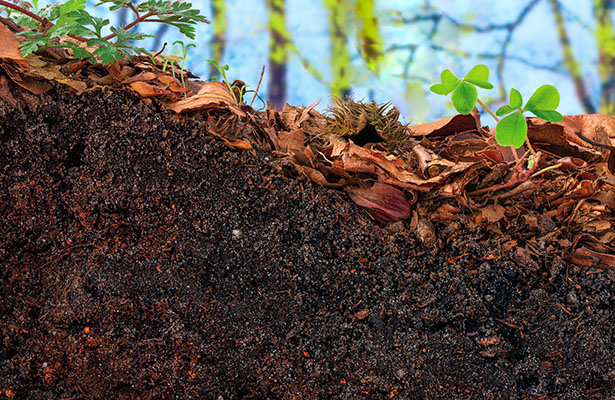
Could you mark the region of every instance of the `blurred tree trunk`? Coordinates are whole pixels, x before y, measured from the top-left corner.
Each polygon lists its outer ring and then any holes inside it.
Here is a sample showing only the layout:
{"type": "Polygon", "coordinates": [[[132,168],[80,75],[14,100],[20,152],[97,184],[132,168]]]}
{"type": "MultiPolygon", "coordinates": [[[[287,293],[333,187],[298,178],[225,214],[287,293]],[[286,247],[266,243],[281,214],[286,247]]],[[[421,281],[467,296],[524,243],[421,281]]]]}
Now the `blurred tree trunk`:
{"type": "MultiPolygon", "coordinates": [[[[225,0],[211,0],[211,15],[213,34],[211,45],[211,58],[221,63],[224,54],[226,43],[227,20],[225,0]]],[[[215,65],[210,64],[209,71],[210,80],[215,80],[219,78],[219,72],[215,65]]]]}
{"type": "Polygon", "coordinates": [[[355,9],[360,22],[359,41],[361,53],[367,67],[374,75],[378,76],[383,59],[383,50],[384,42],[380,35],[379,30],[378,20],[375,14],[375,0],[358,0],[355,9]]]}
{"type": "Polygon", "coordinates": [[[330,54],[330,64],[332,72],[332,81],[330,85],[331,94],[336,97],[343,98],[347,97],[351,91],[351,81],[352,69],[351,60],[348,48],[348,27],[351,22],[349,16],[352,12],[352,8],[349,0],[325,0],[324,5],[328,12],[329,18],[330,54]]]}
{"type": "Polygon", "coordinates": [[[594,12],[596,20],[596,38],[598,46],[598,68],[601,84],[601,98],[600,113],[607,114],[615,115],[615,35],[613,18],[613,12],[615,8],[615,0],[594,0],[594,12]]]}
{"type": "Polygon", "coordinates": [[[285,103],[286,95],[286,75],[288,56],[288,51],[291,37],[290,33],[286,27],[286,13],[284,0],[266,0],[266,4],[269,12],[268,28],[270,35],[269,43],[268,94],[269,103],[272,108],[282,109],[285,103]]]}
{"type": "MultiPolygon", "coordinates": [[[[591,100],[578,62],[574,55],[564,20],[559,0],[549,0],[555,20],[559,38],[562,48],[565,65],[571,75],[577,95],[586,113],[594,113],[597,111],[591,100]]],[[[596,0],[594,1],[598,2],[601,0],[596,0]]]]}

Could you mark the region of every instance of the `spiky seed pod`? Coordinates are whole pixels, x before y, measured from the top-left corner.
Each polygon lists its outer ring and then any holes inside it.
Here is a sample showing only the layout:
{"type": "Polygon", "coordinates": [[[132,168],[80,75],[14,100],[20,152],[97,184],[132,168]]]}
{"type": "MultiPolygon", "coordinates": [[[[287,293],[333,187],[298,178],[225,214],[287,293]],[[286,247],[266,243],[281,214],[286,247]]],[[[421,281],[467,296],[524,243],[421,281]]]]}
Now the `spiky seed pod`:
{"type": "Polygon", "coordinates": [[[352,139],[352,136],[363,135],[372,127],[378,137],[368,139],[370,143],[379,142],[387,151],[392,152],[409,139],[407,132],[406,126],[399,121],[400,113],[391,103],[378,104],[374,101],[368,103],[356,102],[350,98],[345,100],[339,99],[335,99],[335,105],[327,110],[332,115],[328,119],[328,130],[331,135],[336,136],[343,136],[352,139]]]}

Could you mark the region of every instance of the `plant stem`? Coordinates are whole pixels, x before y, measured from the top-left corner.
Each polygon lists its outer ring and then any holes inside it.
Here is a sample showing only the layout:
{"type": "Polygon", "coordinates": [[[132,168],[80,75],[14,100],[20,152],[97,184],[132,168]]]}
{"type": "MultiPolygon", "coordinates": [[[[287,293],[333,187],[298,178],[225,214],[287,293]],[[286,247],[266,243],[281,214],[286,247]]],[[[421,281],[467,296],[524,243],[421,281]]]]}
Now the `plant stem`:
{"type": "Polygon", "coordinates": [[[500,121],[498,117],[491,111],[489,107],[484,104],[480,99],[477,99],[478,104],[486,111],[498,122],[500,121]]]}
{"type": "Polygon", "coordinates": [[[547,167],[537,172],[530,176],[530,178],[533,178],[542,174],[548,171],[560,168],[563,164],[564,163],[557,163],[557,164],[547,167]]]}
{"type": "MultiPolygon", "coordinates": [[[[150,11],[144,15],[137,18],[132,22],[121,28],[121,29],[128,30],[130,29],[139,23],[144,21],[147,18],[151,16],[156,15],[156,13],[152,11],[150,11]]],[[[117,35],[113,33],[101,38],[103,40],[109,40],[115,37],[117,35]]]]}
{"type": "Polygon", "coordinates": [[[13,4],[3,0],[0,0],[0,5],[7,7],[22,13],[34,19],[44,25],[46,22],[49,23],[51,22],[47,21],[34,13],[26,9],[15,4],[13,4]]]}
{"type": "Polygon", "coordinates": [[[536,158],[536,154],[532,146],[531,145],[531,144],[528,137],[526,135],[526,142],[528,146],[528,147],[532,154],[534,158],[536,158]]]}

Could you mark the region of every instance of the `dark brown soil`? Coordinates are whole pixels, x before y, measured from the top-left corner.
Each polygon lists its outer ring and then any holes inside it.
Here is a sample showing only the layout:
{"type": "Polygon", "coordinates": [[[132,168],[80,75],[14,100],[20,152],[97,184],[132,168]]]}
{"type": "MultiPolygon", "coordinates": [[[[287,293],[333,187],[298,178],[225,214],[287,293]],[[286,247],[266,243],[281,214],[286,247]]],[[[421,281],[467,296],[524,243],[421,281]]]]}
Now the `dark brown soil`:
{"type": "Polygon", "coordinates": [[[17,399],[362,399],[450,399],[535,398],[562,399],[615,398],[615,283],[613,272],[591,273],[562,261],[534,269],[503,255],[502,238],[485,231],[452,231],[436,226],[442,237],[455,237],[445,249],[433,255],[402,227],[383,229],[340,192],[324,189],[297,177],[286,177],[269,160],[267,150],[233,151],[208,135],[199,121],[178,122],[170,112],[145,104],[130,92],[93,91],[80,96],[59,89],[42,96],[37,111],[17,111],[4,102],[0,106],[0,396],[17,399]]]}

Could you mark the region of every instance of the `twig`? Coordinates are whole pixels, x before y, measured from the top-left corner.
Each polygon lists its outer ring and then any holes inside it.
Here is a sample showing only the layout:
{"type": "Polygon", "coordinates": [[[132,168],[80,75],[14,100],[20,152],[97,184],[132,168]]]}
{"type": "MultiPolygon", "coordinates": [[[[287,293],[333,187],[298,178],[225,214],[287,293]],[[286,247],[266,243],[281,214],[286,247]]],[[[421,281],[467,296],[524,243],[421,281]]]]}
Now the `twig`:
{"type": "MultiPolygon", "coordinates": [[[[139,23],[142,22],[151,16],[156,15],[156,13],[152,11],[151,11],[140,17],[135,19],[134,21],[123,27],[121,29],[125,30],[129,30],[130,29],[139,23]]],[[[109,40],[117,36],[115,33],[113,33],[108,35],[101,38],[103,40],[109,40]]]]}
{"type": "Polygon", "coordinates": [[[262,81],[265,69],[265,66],[263,65],[258,83],[253,97],[249,106],[252,107],[254,101],[258,94],[259,89],[262,81]]]}
{"type": "Polygon", "coordinates": [[[167,45],[167,43],[166,41],[163,45],[161,50],[154,55],[154,59],[160,55],[165,49],[167,45]]]}
{"type": "Polygon", "coordinates": [[[19,26],[12,21],[6,18],[2,17],[0,17],[0,22],[7,26],[11,29],[16,32],[20,32],[24,30],[19,26]]]}
{"type": "Polygon", "coordinates": [[[14,10],[22,13],[34,19],[42,24],[44,24],[49,21],[47,21],[43,18],[28,10],[15,4],[2,0],[0,0],[0,5],[1,5],[14,10]]]}

